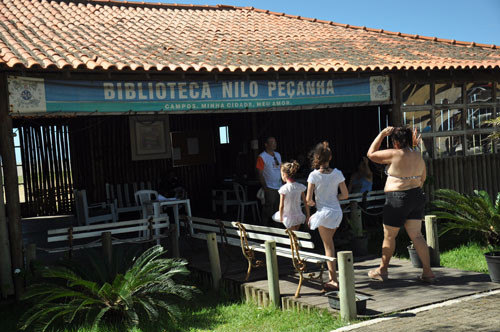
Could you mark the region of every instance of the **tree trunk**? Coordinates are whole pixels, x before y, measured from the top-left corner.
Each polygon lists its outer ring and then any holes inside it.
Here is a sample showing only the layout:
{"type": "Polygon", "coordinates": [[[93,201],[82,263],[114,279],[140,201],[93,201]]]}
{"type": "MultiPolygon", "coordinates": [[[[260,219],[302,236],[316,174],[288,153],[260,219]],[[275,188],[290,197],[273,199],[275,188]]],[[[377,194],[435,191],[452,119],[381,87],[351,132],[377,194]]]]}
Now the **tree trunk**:
{"type": "Polygon", "coordinates": [[[2,177],[0,175],[0,292],[3,298],[5,298],[10,295],[14,294],[14,288],[12,276],[11,272],[12,270],[10,251],[9,237],[8,233],[7,222],[5,211],[5,207],[3,198],[4,196],[2,177]]]}
{"type": "Polygon", "coordinates": [[[20,273],[23,269],[22,233],[21,228],[21,220],[17,169],[15,156],[13,136],[12,119],[9,115],[9,106],[7,80],[5,73],[0,76],[0,154],[2,159],[5,183],[6,203],[10,240],[12,264],[12,268],[16,298],[19,299],[24,289],[23,281],[20,273]]]}

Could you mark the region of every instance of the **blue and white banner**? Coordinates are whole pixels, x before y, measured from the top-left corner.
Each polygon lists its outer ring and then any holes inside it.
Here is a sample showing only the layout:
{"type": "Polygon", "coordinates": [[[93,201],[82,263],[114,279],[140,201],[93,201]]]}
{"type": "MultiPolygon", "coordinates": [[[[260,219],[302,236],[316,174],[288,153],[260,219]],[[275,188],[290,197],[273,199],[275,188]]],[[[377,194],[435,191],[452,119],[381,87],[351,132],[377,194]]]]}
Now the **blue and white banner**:
{"type": "Polygon", "coordinates": [[[8,76],[9,100],[12,112],[27,113],[64,112],[110,112],[121,113],[130,111],[137,112],[207,110],[235,110],[322,104],[389,101],[390,97],[390,85],[388,76],[341,79],[295,80],[284,80],[268,81],[262,80],[206,81],[92,81],[58,80],[8,76]]]}

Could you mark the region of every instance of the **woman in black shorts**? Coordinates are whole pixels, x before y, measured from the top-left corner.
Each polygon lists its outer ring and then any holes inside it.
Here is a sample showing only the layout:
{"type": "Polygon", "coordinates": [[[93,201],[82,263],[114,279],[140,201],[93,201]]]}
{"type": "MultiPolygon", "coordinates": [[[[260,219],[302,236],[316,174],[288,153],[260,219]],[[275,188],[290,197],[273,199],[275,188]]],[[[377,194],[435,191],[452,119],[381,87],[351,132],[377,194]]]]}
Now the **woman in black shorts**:
{"type": "Polygon", "coordinates": [[[436,279],[430,267],[430,260],[428,247],[421,233],[421,222],[424,216],[425,195],[422,189],[426,176],[426,170],[425,163],[420,153],[412,149],[415,139],[411,129],[403,127],[387,127],[377,136],[370,146],[367,157],[375,163],[386,164],[387,179],[384,190],[386,194],[386,200],[383,213],[384,240],[382,246],[382,259],[379,268],[367,272],[370,278],[382,281],[388,279],[388,266],[395,249],[395,239],[400,229],[403,225],[412,241],[423,266],[423,271],[419,278],[422,282],[433,283],[436,279]],[[381,143],[387,135],[391,137],[393,148],[379,151],[381,143]]]}

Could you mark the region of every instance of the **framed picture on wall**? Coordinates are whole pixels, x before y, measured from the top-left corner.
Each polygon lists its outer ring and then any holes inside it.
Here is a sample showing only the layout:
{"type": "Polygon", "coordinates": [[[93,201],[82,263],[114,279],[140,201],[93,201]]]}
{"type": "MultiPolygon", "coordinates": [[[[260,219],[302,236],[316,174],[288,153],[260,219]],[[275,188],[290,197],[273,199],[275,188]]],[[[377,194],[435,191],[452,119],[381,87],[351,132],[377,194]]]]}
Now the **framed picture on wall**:
{"type": "Polygon", "coordinates": [[[129,118],[132,160],[143,160],[164,159],[171,158],[171,147],[168,115],[159,115],[157,116],[132,116],[129,118]]]}

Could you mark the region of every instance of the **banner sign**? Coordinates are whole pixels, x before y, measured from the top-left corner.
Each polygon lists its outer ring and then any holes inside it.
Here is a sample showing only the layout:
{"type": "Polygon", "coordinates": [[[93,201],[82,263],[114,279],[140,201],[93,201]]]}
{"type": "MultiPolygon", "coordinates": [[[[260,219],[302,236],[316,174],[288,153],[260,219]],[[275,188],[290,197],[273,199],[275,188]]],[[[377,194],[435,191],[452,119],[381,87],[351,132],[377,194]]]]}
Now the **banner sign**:
{"type": "Polygon", "coordinates": [[[27,113],[60,112],[112,112],[121,113],[129,111],[137,112],[207,110],[235,110],[322,104],[388,101],[390,97],[390,85],[388,76],[379,76],[359,78],[306,80],[278,80],[274,81],[254,80],[216,81],[92,81],[58,80],[8,76],[9,100],[12,112],[27,113]]]}

